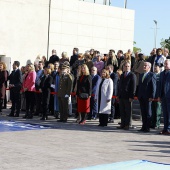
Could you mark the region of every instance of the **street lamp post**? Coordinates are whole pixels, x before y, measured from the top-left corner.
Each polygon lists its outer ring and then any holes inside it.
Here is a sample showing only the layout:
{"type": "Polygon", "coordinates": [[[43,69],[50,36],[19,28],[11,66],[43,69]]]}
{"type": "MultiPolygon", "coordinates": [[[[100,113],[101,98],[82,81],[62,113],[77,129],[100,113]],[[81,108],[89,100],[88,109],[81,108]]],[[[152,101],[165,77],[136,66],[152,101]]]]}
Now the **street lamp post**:
{"type": "Polygon", "coordinates": [[[126,10],[127,6],[127,0],[125,0],[124,3],[124,7],[126,10]]]}
{"type": "Polygon", "coordinates": [[[157,36],[157,28],[158,30],[157,25],[157,21],[155,20],[153,20],[155,24],[154,35],[155,48],[156,48],[157,36]]]}

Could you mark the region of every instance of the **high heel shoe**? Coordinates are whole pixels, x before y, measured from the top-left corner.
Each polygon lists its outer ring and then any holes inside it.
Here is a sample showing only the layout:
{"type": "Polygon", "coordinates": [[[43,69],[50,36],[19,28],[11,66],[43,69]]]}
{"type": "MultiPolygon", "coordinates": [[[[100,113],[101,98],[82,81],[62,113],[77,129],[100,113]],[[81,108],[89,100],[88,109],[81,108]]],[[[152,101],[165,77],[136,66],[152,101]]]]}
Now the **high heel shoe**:
{"type": "Polygon", "coordinates": [[[79,124],[84,125],[86,122],[86,120],[82,121],[80,121],[79,124]]]}
{"type": "Polygon", "coordinates": [[[40,120],[48,120],[48,117],[47,116],[43,116],[40,120]]]}

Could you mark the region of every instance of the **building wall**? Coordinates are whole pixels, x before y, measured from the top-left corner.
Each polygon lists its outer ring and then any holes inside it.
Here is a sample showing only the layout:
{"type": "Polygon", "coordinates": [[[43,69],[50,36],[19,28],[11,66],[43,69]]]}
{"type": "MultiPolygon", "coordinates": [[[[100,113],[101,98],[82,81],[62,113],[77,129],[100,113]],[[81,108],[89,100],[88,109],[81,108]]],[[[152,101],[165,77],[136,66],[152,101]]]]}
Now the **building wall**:
{"type": "Polygon", "coordinates": [[[0,55],[4,54],[8,57],[11,57],[12,61],[16,60],[20,61],[22,65],[25,65],[27,60],[31,60],[35,59],[38,54],[46,54],[47,45],[48,17],[48,0],[1,0],[0,3],[0,35],[1,39],[0,44],[0,55]]]}
{"type": "MultiPolygon", "coordinates": [[[[72,54],[73,47],[78,47],[81,53],[92,48],[97,49],[103,53],[107,53],[109,49],[115,49],[116,51],[120,49],[127,51],[128,48],[132,49],[133,45],[134,27],[134,11],[126,9],[97,4],[75,0],[51,0],[51,15],[50,38],[49,55],[52,49],[56,49],[59,57],[63,51],[67,51],[69,56],[72,54]]],[[[0,46],[0,55],[4,54],[8,57],[12,57],[12,62],[17,59],[20,60],[22,65],[25,65],[26,61],[31,59],[33,62],[38,54],[45,55],[47,54],[47,46],[48,24],[49,0],[1,0],[0,3],[1,8],[0,13],[0,35],[1,39],[0,46]]]]}

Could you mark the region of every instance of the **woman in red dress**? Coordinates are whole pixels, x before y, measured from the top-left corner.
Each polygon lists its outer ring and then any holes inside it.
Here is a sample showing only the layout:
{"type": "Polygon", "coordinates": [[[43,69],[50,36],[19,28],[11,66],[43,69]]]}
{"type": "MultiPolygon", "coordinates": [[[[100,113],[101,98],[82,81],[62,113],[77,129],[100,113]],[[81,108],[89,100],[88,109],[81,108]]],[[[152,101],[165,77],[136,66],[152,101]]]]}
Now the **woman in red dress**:
{"type": "Polygon", "coordinates": [[[91,76],[89,72],[88,68],[86,64],[83,64],[81,67],[81,71],[80,76],[77,82],[77,93],[76,91],[77,99],[77,107],[78,107],[77,109],[80,114],[81,112],[81,122],[80,120],[79,124],[85,124],[86,120],[86,114],[90,112],[90,100],[92,88],[92,81],[91,76]]]}

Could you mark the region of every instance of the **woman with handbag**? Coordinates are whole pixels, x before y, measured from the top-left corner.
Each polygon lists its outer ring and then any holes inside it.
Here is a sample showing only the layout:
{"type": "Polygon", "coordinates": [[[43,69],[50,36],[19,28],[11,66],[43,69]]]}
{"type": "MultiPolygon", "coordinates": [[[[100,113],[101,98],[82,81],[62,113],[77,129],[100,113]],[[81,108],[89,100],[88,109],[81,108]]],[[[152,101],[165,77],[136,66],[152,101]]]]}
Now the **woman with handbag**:
{"type": "Polygon", "coordinates": [[[80,114],[81,112],[81,122],[80,120],[79,124],[85,124],[86,120],[86,114],[90,112],[90,100],[92,88],[92,80],[90,75],[89,70],[86,64],[83,64],[81,67],[81,71],[80,76],[77,82],[77,93],[76,91],[77,99],[77,107],[78,107],[77,109],[80,114]]]}
{"type": "Polygon", "coordinates": [[[111,102],[113,91],[113,82],[111,78],[110,77],[109,72],[105,69],[102,70],[101,79],[98,80],[98,82],[95,95],[95,100],[97,103],[97,107],[99,115],[99,126],[103,126],[101,127],[107,126],[108,120],[108,115],[111,114],[111,102]]]}

